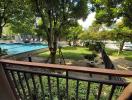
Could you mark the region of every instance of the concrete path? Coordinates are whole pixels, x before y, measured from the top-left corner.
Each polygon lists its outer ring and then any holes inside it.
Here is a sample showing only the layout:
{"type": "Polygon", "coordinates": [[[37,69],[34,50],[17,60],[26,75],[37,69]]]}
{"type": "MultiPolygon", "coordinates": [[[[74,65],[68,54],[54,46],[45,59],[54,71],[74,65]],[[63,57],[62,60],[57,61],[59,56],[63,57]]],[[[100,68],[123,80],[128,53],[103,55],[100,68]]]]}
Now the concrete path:
{"type": "Polygon", "coordinates": [[[115,66],[118,68],[116,69],[125,70],[132,70],[132,61],[127,60],[122,57],[116,57],[110,56],[110,58],[115,66]]]}

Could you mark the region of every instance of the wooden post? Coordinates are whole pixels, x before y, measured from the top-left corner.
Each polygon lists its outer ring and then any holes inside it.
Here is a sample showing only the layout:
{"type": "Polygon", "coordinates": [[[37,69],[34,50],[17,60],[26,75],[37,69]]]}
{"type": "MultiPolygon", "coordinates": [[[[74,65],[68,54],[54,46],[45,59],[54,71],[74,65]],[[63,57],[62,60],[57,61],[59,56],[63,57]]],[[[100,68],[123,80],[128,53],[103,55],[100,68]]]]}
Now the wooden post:
{"type": "Polygon", "coordinates": [[[11,88],[9,83],[7,79],[3,68],[1,64],[0,65],[0,100],[16,100],[16,99],[11,88]]]}

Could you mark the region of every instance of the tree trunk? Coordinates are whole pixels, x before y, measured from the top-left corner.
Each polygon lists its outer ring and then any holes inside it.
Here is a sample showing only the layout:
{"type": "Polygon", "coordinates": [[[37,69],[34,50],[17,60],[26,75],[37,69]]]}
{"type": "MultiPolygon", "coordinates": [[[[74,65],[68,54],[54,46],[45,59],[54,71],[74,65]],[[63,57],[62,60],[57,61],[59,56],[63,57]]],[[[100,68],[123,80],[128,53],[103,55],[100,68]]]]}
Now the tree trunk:
{"type": "Polygon", "coordinates": [[[0,25],[0,39],[2,36],[2,27],[0,25]]]}
{"type": "Polygon", "coordinates": [[[55,64],[56,58],[56,52],[50,52],[51,54],[51,64],[55,64]]]}
{"type": "Polygon", "coordinates": [[[122,40],[120,43],[120,46],[118,51],[118,55],[122,52],[125,41],[126,40],[122,40]]]}
{"type": "MultiPolygon", "coordinates": [[[[2,27],[0,27],[0,39],[2,36],[2,27]]],[[[0,54],[2,54],[2,51],[0,47],[0,54]]]]}
{"type": "Polygon", "coordinates": [[[48,11],[47,15],[48,14],[49,24],[48,28],[46,22],[45,24],[45,19],[43,14],[41,13],[43,12],[39,6],[38,2],[36,1],[38,0],[35,0],[35,1],[37,8],[38,12],[40,15],[42,19],[43,23],[43,28],[47,34],[47,40],[50,53],[51,63],[54,64],[55,62],[56,57],[57,45],[57,38],[58,34],[57,37],[55,33],[54,35],[56,26],[55,24],[53,28],[53,15],[54,17],[53,13],[53,9],[50,9],[49,7],[48,11]]]}
{"type": "Polygon", "coordinates": [[[73,38],[73,46],[77,46],[77,37],[76,34],[73,38]]]}
{"type": "Polygon", "coordinates": [[[73,41],[73,46],[76,46],[76,42],[74,38],[73,41]]]}
{"type": "MultiPolygon", "coordinates": [[[[55,39],[53,43],[53,47],[51,47],[49,48],[50,52],[51,60],[51,64],[55,64],[56,58],[57,45],[57,40],[55,39]]],[[[56,38],[56,36],[53,37],[56,38]]]]}
{"type": "Polygon", "coordinates": [[[68,45],[71,46],[71,41],[68,41],[68,45]]]}

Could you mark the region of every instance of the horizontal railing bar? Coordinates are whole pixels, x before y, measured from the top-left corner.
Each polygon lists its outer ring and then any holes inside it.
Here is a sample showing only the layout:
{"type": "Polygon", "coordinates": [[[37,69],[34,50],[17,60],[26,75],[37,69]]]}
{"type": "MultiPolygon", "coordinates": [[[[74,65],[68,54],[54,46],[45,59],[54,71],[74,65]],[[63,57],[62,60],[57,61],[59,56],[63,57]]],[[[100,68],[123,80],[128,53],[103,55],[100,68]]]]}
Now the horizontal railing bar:
{"type": "MultiPolygon", "coordinates": [[[[113,85],[113,84],[117,85],[117,84],[121,86],[125,86],[123,85],[127,86],[128,84],[128,82],[119,81],[113,80],[115,81],[111,80],[104,80],[92,78],[82,79],[84,78],[78,78],[78,76],[74,77],[69,75],[68,78],[69,79],[75,80],[86,81],[87,82],[88,81],[89,82],[100,83],[108,85],[113,85]]],[[[35,72],[36,71],[32,72],[19,71],[17,72],[22,72],[34,74],[41,75],[49,76],[54,77],[62,78],[66,78],[66,75],[59,74],[45,73],[47,72],[43,73],[35,72]]],[[[18,70],[11,70],[13,71],[17,71],[18,70]]],[[[6,70],[8,70],[7,68],[6,70]]]]}
{"type": "Polygon", "coordinates": [[[0,63],[9,64],[17,65],[26,66],[33,68],[41,68],[54,69],[58,70],[73,71],[77,72],[90,73],[94,74],[109,75],[116,76],[120,77],[118,76],[127,77],[132,77],[132,71],[120,70],[107,69],[97,68],[93,68],[78,66],[69,66],[65,65],[51,64],[46,64],[42,63],[30,62],[20,61],[8,60],[2,59],[1,58],[0,63]]]}

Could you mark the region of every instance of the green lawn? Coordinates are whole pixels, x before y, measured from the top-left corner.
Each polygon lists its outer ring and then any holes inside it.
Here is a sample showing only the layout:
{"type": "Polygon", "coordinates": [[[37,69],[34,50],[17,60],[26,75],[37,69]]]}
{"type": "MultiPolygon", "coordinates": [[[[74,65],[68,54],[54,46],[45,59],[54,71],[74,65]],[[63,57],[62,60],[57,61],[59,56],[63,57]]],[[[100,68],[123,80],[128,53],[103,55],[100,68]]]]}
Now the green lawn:
{"type": "Polygon", "coordinates": [[[112,56],[123,57],[127,60],[128,60],[132,61],[132,51],[124,51],[119,55],[118,56],[118,51],[116,50],[114,50],[106,48],[105,51],[106,49],[107,54],[112,56]]]}
{"type": "MultiPolygon", "coordinates": [[[[62,47],[62,52],[65,59],[70,59],[79,60],[84,59],[83,55],[87,54],[91,54],[93,52],[89,51],[89,49],[85,47],[64,47],[63,49],[62,47]]],[[[49,55],[49,51],[39,54],[39,56],[48,57],[49,55]]],[[[58,50],[57,52],[57,58],[58,56],[58,50]]]]}

